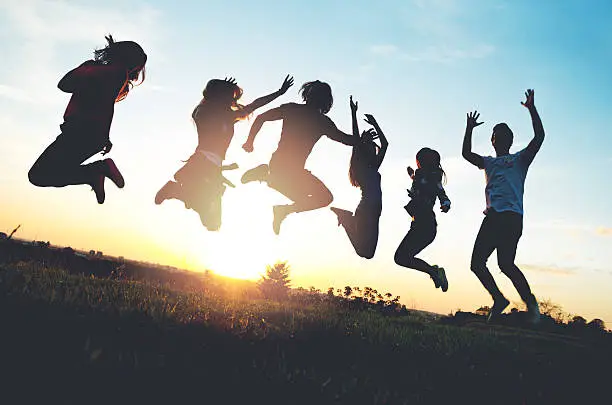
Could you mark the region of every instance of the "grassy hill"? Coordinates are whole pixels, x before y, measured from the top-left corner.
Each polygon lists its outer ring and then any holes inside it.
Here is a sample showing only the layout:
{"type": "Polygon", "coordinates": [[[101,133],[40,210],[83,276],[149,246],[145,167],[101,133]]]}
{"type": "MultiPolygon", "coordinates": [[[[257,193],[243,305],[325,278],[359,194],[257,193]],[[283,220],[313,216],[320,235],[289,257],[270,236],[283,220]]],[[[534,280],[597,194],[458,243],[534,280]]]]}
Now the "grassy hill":
{"type": "Polygon", "coordinates": [[[130,279],[114,273],[104,276],[74,271],[73,264],[50,256],[45,259],[30,252],[30,261],[22,253],[7,255],[6,243],[0,247],[0,345],[1,397],[6,404],[54,403],[63,404],[105,403],[154,404],[210,403],[215,404],[409,404],[457,403],[476,404],[552,404],[600,402],[609,399],[608,384],[612,345],[609,333],[571,335],[561,329],[529,330],[512,324],[488,326],[478,317],[467,314],[439,319],[405,309],[398,311],[375,305],[359,305],[337,296],[305,291],[292,294],[281,302],[264,300],[215,286],[216,281],[200,275],[188,282],[173,274],[165,282],[158,277],[130,279]]]}

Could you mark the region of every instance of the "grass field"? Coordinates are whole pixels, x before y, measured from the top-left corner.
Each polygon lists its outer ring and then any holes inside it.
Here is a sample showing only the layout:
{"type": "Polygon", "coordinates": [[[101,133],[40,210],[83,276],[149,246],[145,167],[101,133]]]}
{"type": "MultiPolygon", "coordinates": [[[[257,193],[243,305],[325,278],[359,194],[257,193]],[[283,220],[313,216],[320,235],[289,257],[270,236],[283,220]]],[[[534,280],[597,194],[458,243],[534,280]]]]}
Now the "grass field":
{"type": "Polygon", "coordinates": [[[612,344],[609,334],[579,336],[507,326],[489,326],[476,318],[454,323],[452,318],[436,319],[418,312],[384,313],[372,307],[352,308],[342,298],[312,293],[296,294],[281,302],[216,293],[211,289],[179,289],[169,283],[102,278],[72,273],[36,260],[0,260],[0,332],[1,404],[87,404],[91,403],[170,404],[196,403],[213,404],[527,404],[606,403],[611,400],[609,384],[612,344]]]}

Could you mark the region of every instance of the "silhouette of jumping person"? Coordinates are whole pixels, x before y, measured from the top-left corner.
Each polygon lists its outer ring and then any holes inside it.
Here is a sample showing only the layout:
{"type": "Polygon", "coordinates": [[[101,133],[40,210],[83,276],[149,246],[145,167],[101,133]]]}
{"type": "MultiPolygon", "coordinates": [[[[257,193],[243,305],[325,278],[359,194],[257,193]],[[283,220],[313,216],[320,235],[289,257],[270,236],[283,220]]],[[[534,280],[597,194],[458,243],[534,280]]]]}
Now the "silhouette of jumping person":
{"type": "Polygon", "coordinates": [[[100,151],[104,155],[110,152],[112,145],[109,134],[114,112],[114,104],[126,98],[131,88],[142,72],[141,84],[145,77],[145,65],[147,57],[140,45],[131,41],[122,41],[116,43],[110,34],[106,38],[107,46],[94,52],[94,60],[88,60],[65,75],[58,84],[59,89],[72,95],[64,114],[64,122],[60,125],[61,133],[51,145],[41,154],[28,173],[29,180],[33,185],[41,187],[63,187],[69,185],[86,184],[91,186],[100,205],[105,202],[104,182],[106,177],[110,178],[118,188],[123,188],[125,184],[124,179],[112,159],[99,160],[82,166],[82,163],[100,151]]]}
{"type": "Polygon", "coordinates": [[[524,185],[528,169],[544,140],[545,134],[541,120],[534,104],[534,90],[528,89],[525,93],[526,101],[520,103],[527,108],[531,116],[534,132],[534,137],[525,149],[513,154],[509,153],[513,142],[513,134],[507,124],[501,123],[494,126],[491,141],[496,153],[496,157],[484,157],[472,152],[472,130],[483,123],[477,121],[480,115],[477,111],[468,114],[462,154],[467,161],[485,171],[486,187],[485,186],[486,204],[485,216],[475,242],[471,260],[471,268],[492,297],[494,302],[487,319],[490,321],[498,318],[509,303],[499,289],[486,265],[489,256],[496,250],[499,268],[511,280],[527,307],[529,323],[537,323],[540,318],[539,306],[524,275],[514,262],[518,243],[523,231],[523,201],[524,185]]]}
{"type": "Polygon", "coordinates": [[[372,115],[366,114],[365,121],[375,128],[363,132],[360,137],[357,119],[358,104],[354,103],[351,95],[350,104],[352,115],[353,135],[357,141],[353,146],[349,171],[349,178],[352,185],[361,189],[362,195],[361,200],[356,209],[354,214],[350,211],[334,207],[329,208],[338,216],[338,224],[343,226],[357,254],[361,257],[370,259],[375,255],[379,233],[379,220],[382,209],[382,201],[381,178],[379,170],[388,148],[388,142],[380,127],[372,115]],[[378,137],[381,143],[380,147],[373,141],[378,137]]]}
{"type": "Polygon", "coordinates": [[[410,229],[397,248],[394,259],[398,265],[427,273],[432,279],[436,288],[441,288],[444,293],[448,290],[448,283],[444,268],[429,264],[423,260],[415,257],[419,253],[433,242],[437,233],[437,222],[433,208],[437,198],[440,202],[440,208],[443,213],[447,213],[450,209],[450,202],[442,184],[445,173],[440,164],[441,159],[438,152],[429,148],[423,148],[416,154],[417,168],[416,172],[409,166],[406,170],[413,181],[408,193],[411,198],[408,204],[404,207],[412,218],[410,229]]]}
{"type": "Polygon", "coordinates": [[[221,199],[226,185],[235,186],[221,175],[221,171],[238,168],[235,164],[227,166],[221,165],[234,135],[234,124],[246,118],[259,108],[271,102],[285,93],[293,84],[293,78],[287,75],[280,89],[275,92],[257,99],[247,106],[242,106],[238,102],[243,92],[233,78],[223,80],[217,79],[210,80],[203,91],[203,98],[193,111],[192,116],[198,132],[198,147],[183,167],[174,174],[175,181],[169,181],[158,191],[154,203],[159,204],[168,199],[177,199],[184,202],[187,209],[191,208],[199,213],[202,224],[210,231],[217,231],[221,225],[221,199]]]}
{"type": "Polygon", "coordinates": [[[292,205],[278,205],[273,207],[273,230],[278,235],[282,221],[291,213],[313,210],[327,206],[333,201],[333,195],[323,182],[305,168],[306,161],[316,143],[324,135],[335,141],[352,146],[355,141],[354,137],[339,130],[327,115],[333,104],[331,87],[326,83],[317,80],[304,84],[300,90],[304,104],[288,103],[267,111],[256,118],[251,128],[248,138],[242,148],[247,152],[252,152],[255,138],[264,123],[269,121],[284,120],[279,143],[268,164],[263,164],[245,172],[241,179],[243,184],[253,181],[266,181],[268,186],[278,191],[293,201],[292,205]]]}

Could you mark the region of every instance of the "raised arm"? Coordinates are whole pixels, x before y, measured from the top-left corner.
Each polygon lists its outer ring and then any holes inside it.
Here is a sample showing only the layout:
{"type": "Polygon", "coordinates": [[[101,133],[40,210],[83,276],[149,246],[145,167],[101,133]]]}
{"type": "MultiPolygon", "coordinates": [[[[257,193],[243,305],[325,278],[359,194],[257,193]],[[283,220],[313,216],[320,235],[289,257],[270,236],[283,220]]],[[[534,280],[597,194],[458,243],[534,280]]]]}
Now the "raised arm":
{"type": "Polygon", "coordinates": [[[483,157],[473,152],[472,151],[472,133],[474,128],[482,124],[484,122],[476,122],[480,115],[477,111],[467,114],[467,121],[462,150],[462,155],[467,161],[480,168],[484,168],[484,161],[483,157]]]}
{"type": "Polygon", "coordinates": [[[293,85],[294,81],[293,77],[287,75],[280,89],[272,93],[262,97],[258,98],[248,105],[241,110],[237,111],[240,117],[245,117],[249,115],[259,108],[270,103],[280,96],[286,93],[287,90],[293,85]]]}
{"type": "Polygon", "coordinates": [[[534,133],[534,138],[531,140],[526,149],[527,155],[530,160],[532,160],[538,152],[542,145],[545,137],[544,129],[539,115],[534,104],[534,89],[528,89],[525,93],[526,98],[525,102],[520,103],[527,108],[531,116],[534,133]]]}
{"type": "Polygon", "coordinates": [[[389,144],[387,139],[379,125],[373,115],[369,114],[365,114],[366,119],[364,120],[368,123],[373,126],[377,133],[379,139],[381,143],[381,148],[377,156],[377,167],[380,167],[384,159],[389,144]]]}
{"type": "Polygon", "coordinates": [[[269,110],[257,116],[252,125],[250,129],[248,137],[246,141],[243,146],[243,149],[247,152],[252,152],[254,148],[254,140],[264,123],[268,121],[274,121],[284,119],[285,113],[286,105],[282,105],[280,106],[269,110]]]}
{"type": "Polygon", "coordinates": [[[360,136],[358,123],[357,118],[358,103],[357,102],[353,102],[352,95],[350,97],[350,104],[352,120],[352,128],[353,136],[358,137],[360,136]]]}

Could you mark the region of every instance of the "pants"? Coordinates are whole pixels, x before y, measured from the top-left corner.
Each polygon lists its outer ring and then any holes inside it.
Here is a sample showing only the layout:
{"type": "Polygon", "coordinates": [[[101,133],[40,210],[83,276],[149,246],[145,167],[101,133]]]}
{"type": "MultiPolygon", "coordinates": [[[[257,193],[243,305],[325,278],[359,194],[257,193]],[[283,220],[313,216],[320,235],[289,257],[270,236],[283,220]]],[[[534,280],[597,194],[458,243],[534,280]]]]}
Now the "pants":
{"type": "Polygon", "coordinates": [[[514,263],[519,239],[522,235],[523,225],[523,218],[521,214],[509,211],[501,212],[490,210],[484,218],[475,242],[471,260],[471,269],[477,276],[483,285],[495,300],[503,297],[486,265],[488,259],[495,249],[497,252],[498,263],[501,270],[512,281],[524,302],[529,302],[534,299],[527,281],[520,269],[514,263]]]}
{"type": "Polygon", "coordinates": [[[294,212],[302,212],[322,208],[329,205],[333,200],[333,195],[323,182],[306,169],[298,167],[293,167],[277,162],[273,158],[269,165],[269,174],[267,180],[268,185],[272,188],[278,191],[294,202],[294,212]]]}
{"type": "Polygon", "coordinates": [[[415,216],[411,224],[410,229],[397,248],[394,259],[397,265],[422,271],[429,274],[431,266],[421,259],[414,257],[432,243],[437,234],[437,223],[435,219],[435,214],[432,212],[415,216]]]}
{"type": "Polygon", "coordinates": [[[44,187],[63,187],[68,185],[89,184],[98,176],[104,164],[100,160],[83,166],[83,162],[99,152],[102,151],[108,140],[108,132],[92,130],[91,125],[87,125],[65,122],[60,127],[62,132],[51,145],[47,147],[34,164],[28,174],[29,181],[35,186],[44,187]]]}

